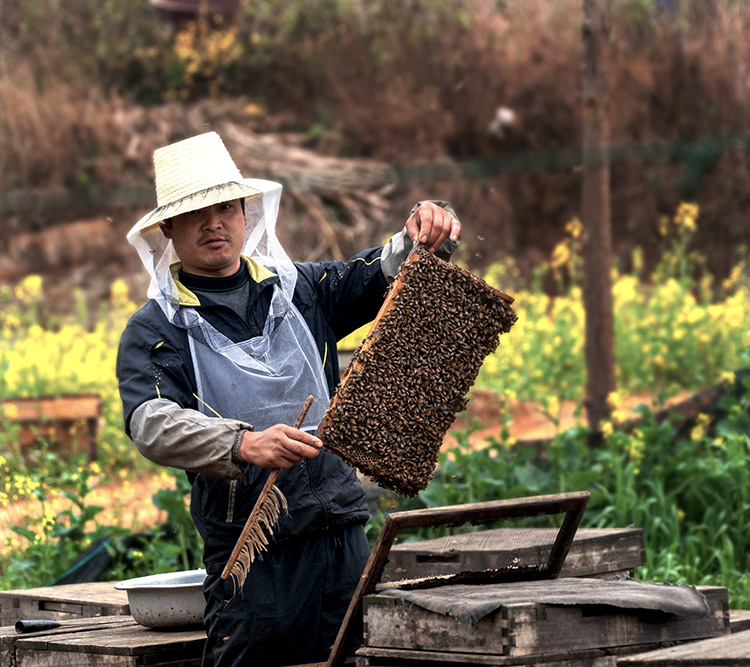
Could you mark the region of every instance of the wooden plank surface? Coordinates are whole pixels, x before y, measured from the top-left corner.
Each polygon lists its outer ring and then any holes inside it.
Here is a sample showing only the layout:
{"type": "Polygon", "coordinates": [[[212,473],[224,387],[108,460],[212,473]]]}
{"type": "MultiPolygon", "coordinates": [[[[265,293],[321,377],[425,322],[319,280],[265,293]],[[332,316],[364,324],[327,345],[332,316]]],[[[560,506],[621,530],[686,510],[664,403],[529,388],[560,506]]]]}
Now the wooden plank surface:
{"type": "MultiPolygon", "coordinates": [[[[108,628],[113,631],[124,624],[132,624],[132,617],[126,616],[110,616],[97,618],[88,618],[61,622],[61,627],[40,633],[49,636],[79,632],[87,632],[94,628],[108,628]]],[[[16,667],[16,645],[19,640],[32,635],[18,634],[14,625],[0,627],[0,667],[16,667]]]]}
{"type": "Polygon", "coordinates": [[[544,667],[616,667],[618,657],[637,654],[660,648],[650,644],[600,649],[590,649],[576,652],[566,651],[559,651],[531,656],[509,656],[451,653],[397,649],[388,649],[368,647],[360,648],[356,653],[356,667],[452,667],[519,666],[544,665],[544,667]]]}
{"type": "MultiPolygon", "coordinates": [[[[511,560],[517,558],[526,563],[543,561],[556,535],[555,528],[499,528],[473,533],[399,544],[392,546],[381,581],[422,578],[428,572],[433,575],[444,575],[462,571],[477,571],[506,567],[511,560]]],[[[642,529],[621,528],[609,529],[588,529],[577,529],[559,576],[604,576],[631,571],[645,563],[645,544],[642,529]]]]}
{"type": "Polygon", "coordinates": [[[624,667],[655,667],[660,666],[683,667],[703,665],[707,666],[718,665],[726,666],[731,665],[750,665],[750,629],[740,632],[705,640],[644,653],[618,660],[617,665],[624,667]]]}
{"type": "Polygon", "coordinates": [[[206,638],[203,628],[182,630],[156,630],[142,626],[131,618],[129,622],[113,627],[93,627],[86,630],[67,633],[43,634],[30,635],[16,640],[16,651],[37,649],[52,651],[82,653],[96,653],[131,656],[149,654],[155,655],[166,652],[173,654],[179,651],[189,651],[201,650],[206,638]]]}
{"type": "Polygon", "coordinates": [[[178,655],[173,656],[174,660],[164,655],[164,660],[143,662],[140,658],[131,656],[116,656],[96,654],[66,654],[55,652],[29,650],[18,653],[16,667],[141,667],[147,665],[163,667],[201,667],[201,657],[191,657],[183,658],[178,655]]]}
{"type": "Polygon", "coordinates": [[[433,612],[406,601],[383,595],[370,595],[365,598],[365,646],[372,647],[512,656],[526,656],[553,651],[572,651],[691,640],[717,636],[729,632],[727,590],[719,587],[701,587],[710,611],[708,618],[686,617],[634,609],[618,609],[608,606],[585,606],[540,604],[533,601],[533,591],[528,602],[506,603],[474,624],[462,623],[450,616],[433,612]]]}
{"type": "MultiPolygon", "coordinates": [[[[148,665],[164,667],[200,667],[205,635],[204,629],[172,630],[154,630],[138,625],[131,616],[113,616],[111,617],[89,618],[62,622],[59,628],[36,633],[18,634],[13,626],[0,627],[0,667],[137,667],[148,665]]],[[[310,663],[294,667],[325,667],[325,663],[310,663]]]]}
{"type": "Polygon", "coordinates": [[[130,610],[126,591],[114,589],[114,582],[89,582],[91,583],[61,585],[19,590],[0,591],[0,626],[13,625],[16,621],[24,619],[66,620],[76,618],[100,616],[129,615],[130,610]]]}
{"type": "Polygon", "coordinates": [[[750,630],[750,610],[730,610],[730,626],[731,632],[740,632],[746,630],[750,630]]]}
{"type": "Polygon", "coordinates": [[[199,666],[205,640],[205,632],[201,629],[158,631],[139,625],[131,616],[114,616],[63,621],[60,628],[34,633],[17,634],[13,625],[0,628],[0,667],[47,667],[69,665],[112,665],[132,667],[143,665],[164,665],[199,666]]]}
{"type": "Polygon", "coordinates": [[[13,405],[15,414],[11,417],[5,417],[12,422],[34,422],[54,420],[73,421],[81,419],[96,419],[100,416],[102,399],[99,394],[79,394],[75,395],[28,398],[12,398],[0,400],[0,406],[13,405]]]}

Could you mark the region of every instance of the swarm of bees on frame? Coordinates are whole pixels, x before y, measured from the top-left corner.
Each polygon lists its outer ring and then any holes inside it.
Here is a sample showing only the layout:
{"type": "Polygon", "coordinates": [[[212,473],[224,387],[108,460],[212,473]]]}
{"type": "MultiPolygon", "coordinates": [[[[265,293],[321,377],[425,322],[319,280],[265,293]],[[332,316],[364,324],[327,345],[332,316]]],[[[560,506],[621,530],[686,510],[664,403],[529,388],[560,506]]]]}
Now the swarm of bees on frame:
{"type": "Polygon", "coordinates": [[[500,334],[508,332],[517,319],[511,298],[459,266],[443,261],[419,246],[410,261],[403,264],[379,317],[369,334],[355,352],[317,433],[327,447],[382,487],[412,498],[432,480],[443,439],[458,413],[466,409],[468,393],[486,356],[497,348],[500,334]]]}

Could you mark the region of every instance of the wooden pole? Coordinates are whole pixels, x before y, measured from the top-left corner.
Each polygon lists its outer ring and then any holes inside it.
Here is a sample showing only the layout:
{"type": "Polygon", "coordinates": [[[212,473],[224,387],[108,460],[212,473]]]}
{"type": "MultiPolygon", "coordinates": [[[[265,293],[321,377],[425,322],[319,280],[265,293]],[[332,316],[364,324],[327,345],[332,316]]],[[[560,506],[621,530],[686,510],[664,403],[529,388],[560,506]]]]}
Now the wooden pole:
{"type": "Polygon", "coordinates": [[[612,258],[610,195],[608,97],[608,81],[606,65],[609,31],[609,0],[583,0],[583,19],[582,30],[584,57],[582,92],[583,143],[583,185],[582,199],[584,272],[583,293],[585,312],[585,346],[587,377],[585,405],[589,423],[594,434],[598,433],[600,423],[609,417],[608,395],[615,390],[614,327],[611,272],[612,258]]]}

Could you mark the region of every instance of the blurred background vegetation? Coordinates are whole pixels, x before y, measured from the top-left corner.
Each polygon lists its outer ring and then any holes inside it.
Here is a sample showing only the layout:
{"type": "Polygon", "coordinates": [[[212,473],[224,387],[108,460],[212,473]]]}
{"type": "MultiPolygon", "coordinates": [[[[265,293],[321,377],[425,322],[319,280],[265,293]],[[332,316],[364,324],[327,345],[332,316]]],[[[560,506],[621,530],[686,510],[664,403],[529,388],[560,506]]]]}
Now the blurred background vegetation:
{"type": "MultiPolygon", "coordinates": [[[[512,255],[526,274],[562,239],[565,224],[579,213],[580,181],[576,151],[580,145],[581,9],[578,0],[436,0],[322,1],[292,0],[237,2],[232,18],[210,13],[196,21],[165,24],[150,0],[59,3],[53,0],[28,3],[13,0],[3,3],[0,30],[0,181],[3,191],[64,188],[68,190],[149,185],[152,149],[231,119],[254,131],[284,133],[321,154],[379,159],[395,165],[459,162],[471,177],[418,182],[412,172],[403,173],[389,199],[397,221],[414,199],[435,194],[452,201],[466,221],[466,261],[479,267],[512,255]],[[512,113],[503,124],[487,131],[501,106],[512,113]]],[[[636,240],[643,248],[646,267],[655,265],[661,253],[659,220],[673,213],[680,201],[697,201],[704,222],[692,242],[705,250],[708,267],[715,275],[727,274],[748,234],[748,141],[750,80],[747,76],[749,7],[745,1],[627,0],[613,4],[610,113],[613,150],[612,191],[615,252],[626,263],[636,240]]],[[[303,256],[315,229],[289,221],[286,240],[303,256]]],[[[389,224],[373,224],[344,248],[348,252],[393,231],[389,224]]],[[[134,221],[133,211],[114,210],[112,198],[97,208],[116,220],[134,221]]],[[[42,226],[82,211],[72,206],[44,212],[42,226]]]]}
{"type": "Polygon", "coordinates": [[[580,159],[581,4],[579,0],[226,0],[227,15],[204,0],[197,16],[182,18],[160,12],[157,1],[7,0],[0,4],[0,370],[0,398],[95,392],[103,398],[96,461],[62,460],[41,437],[32,461],[23,455],[11,405],[5,405],[0,432],[0,510],[6,509],[0,588],[59,582],[82,552],[98,545],[113,558],[105,578],[198,566],[200,544],[184,509],[184,476],[156,472],[124,437],[114,370],[117,341],[127,319],[145,299],[145,280],[124,233],[153,203],[151,154],[158,147],[209,129],[220,131],[244,174],[286,180],[279,235],[295,259],[329,259],[380,243],[399,228],[413,202],[426,197],[451,200],[465,227],[458,261],[515,297],[520,321],[482,368],[475,389],[490,397],[484,417],[500,427],[477,448],[477,426],[468,414],[452,458],[444,457],[434,483],[416,500],[417,506],[589,488],[594,492],[585,524],[644,527],[650,563],[638,574],[659,580],[728,585],[733,605],[750,608],[747,392],[740,370],[748,366],[750,299],[746,250],[750,196],[750,3],[744,0],[623,0],[613,5],[610,51],[614,276],[618,393],[602,449],[588,451],[584,426],[571,429],[561,418],[566,401],[580,411],[585,378],[581,292],[580,159]],[[723,403],[690,423],[658,422],[648,407],[641,429],[623,430],[625,396],[648,396],[650,404],[717,385],[725,387],[723,403]],[[534,402],[555,427],[547,455],[538,457],[517,443],[510,418],[518,401],[534,402]],[[132,515],[136,510],[95,495],[100,487],[146,477],[158,491],[159,520],[132,515]],[[290,180],[286,165],[329,174],[323,186],[290,180]],[[363,174],[361,191],[337,190],[343,174],[363,174]],[[131,527],[150,535],[139,542],[125,541],[131,527]]]}

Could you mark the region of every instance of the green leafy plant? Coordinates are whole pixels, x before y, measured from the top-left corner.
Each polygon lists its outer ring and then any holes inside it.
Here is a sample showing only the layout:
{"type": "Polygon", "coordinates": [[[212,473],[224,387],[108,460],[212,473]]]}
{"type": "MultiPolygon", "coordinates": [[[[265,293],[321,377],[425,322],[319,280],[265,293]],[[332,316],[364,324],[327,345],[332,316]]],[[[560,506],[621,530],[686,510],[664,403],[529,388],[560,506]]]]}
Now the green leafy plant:
{"type": "MultiPolygon", "coordinates": [[[[648,561],[635,574],[642,579],[687,584],[708,584],[728,587],[731,608],[750,608],[748,577],[750,570],[750,395],[750,374],[742,377],[717,405],[714,413],[701,415],[691,424],[678,416],[659,422],[653,412],[643,407],[639,425],[631,430],[609,429],[602,447],[589,448],[587,428],[574,428],[559,434],[542,449],[490,439],[486,448],[471,449],[468,438],[471,428],[455,434],[459,446],[441,454],[433,482],[414,499],[397,502],[395,509],[409,509],[583,490],[592,492],[581,526],[600,527],[638,527],[644,530],[648,561]]],[[[375,516],[369,534],[376,535],[383,518],[375,516]]]]}
{"type": "Polygon", "coordinates": [[[60,466],[56,455],[47,454],[45,465],[28,475],[16,475],[13,483],[16,496],[22,491],[25,501],[36,511],[27,511],[23,523],[12,527],[12,532],[18,537],[7,537],[3,558],[5,562],[0,577],[0,588],[26,588],[31,586],[50,585],[67,570],[77,557],[95,541],[125,533],[118,526],[103,526],[98,523],[98,515],[104,510],[101,506],[90,503],[88,498],[95,485],[96,474],[92,468],[84,465],[60,466]],[[53,477],[46,473],[59,473],[53,477]]]}

